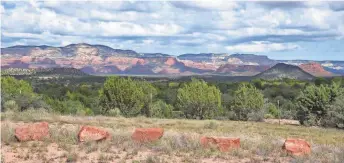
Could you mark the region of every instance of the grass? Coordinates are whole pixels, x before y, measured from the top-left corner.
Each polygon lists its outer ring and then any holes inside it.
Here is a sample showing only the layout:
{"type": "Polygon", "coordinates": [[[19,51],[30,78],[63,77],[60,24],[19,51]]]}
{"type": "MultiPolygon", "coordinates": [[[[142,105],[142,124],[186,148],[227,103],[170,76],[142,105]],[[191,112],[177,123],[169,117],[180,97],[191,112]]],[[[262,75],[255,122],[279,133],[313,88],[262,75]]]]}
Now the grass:
{"type": "Polygon", "coordinates": [[[2,120],[1,127],[1,142],[6,145],[10,145],[17,142],[13,136],[13,123],[22,122],[48,121],[50,125],[51,140],[46,140],[57,143],[61,148],[67,151],[67,160],[78,158],[71,151],[77,150],[86,152],[86,157],[91,153],[104,153],[95,159],[102,160],[109,160],[108,155],[112,155],[115,160],[126,158],[140,158],[142,151],[148,151],[165,155],[164,157],[147,154],[146,159],[141,158],[140,162],[167,162],[176,157],[183,158],[176,161],[199,162],[196,160],[201,158],[224,159],[239,159],[250,158],[251,162],[261,162],[266,161],[279,162],[280,159],[292,159],[292,162],[302,162],[306,161],[317,162],[339,162],[344,159],[344,131],[342,130],[297,126],[250,122],[205,120],[204,121],[196,120],[172,119],[159,119],[140,117],[135,118],[109,117],[100,116],[90,117],[60,116],[55,114],[43,113],[43,117],[41,112],[30,111],[24,112],[14,117],[12,113],[1,113],[2,120]],[[203,149],[198,141],[201,136],[215,136],[238,137],[241,139],[241,148],[227,153],[222,153],[213,148],[209,149],[203,149]],[[290,137],[305,139],[311,143],[312,147],[312,156],[304,158],[291,158],[282,151],[281,147],[285,139],[290,137]],[[90,125],[102,127],[109,131],[113,138],[109,141],[97,143],[78,143],[77,138],[77,134],[81,125],[90,125]],[[161,127],[165,129],[164,136],[157,142],[145,144],[137,144],[131,140],[131,134],[136,127],[161,127]],[[122,153],[126,153],[122,157],[122,153]]]}

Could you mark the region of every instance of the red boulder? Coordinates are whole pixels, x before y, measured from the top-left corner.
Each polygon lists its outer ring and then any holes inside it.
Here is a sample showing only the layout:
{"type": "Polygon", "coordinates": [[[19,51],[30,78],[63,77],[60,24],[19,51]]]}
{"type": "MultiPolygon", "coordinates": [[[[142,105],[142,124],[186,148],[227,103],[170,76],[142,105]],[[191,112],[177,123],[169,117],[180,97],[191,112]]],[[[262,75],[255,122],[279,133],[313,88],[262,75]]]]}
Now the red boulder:
{"type": "Polygon", "coordinates": [[[110,133],[109,132],[99,128],[91,126],[82,126],[82,127],[79,132],[78,135],[79,142],[94,141],[108,140],[111,139],[110,133]]]}
{"type": "Polygon", "coordinates": [[[235,138],[217,137],[201,137],[200,142],[203,147],[207,148],[211,146],[212,145],[216,146],[221,152],[226,152],[232,149],[239,148],[240,148],[240,138],[235,138]]]}
{"type": "Polygon", "coordinates": [[[133,134],[132,135],[132,139],[138,142],[150,142],[155,141],[159,139],[163,136],[164,130],[163,128],[136,128],[133,134]]]}
{"type": "Polygon", "coordinates": [[[289,139],[291,138],[287,139],[286,140],[282,148],[282,149],[286,150],[287,153],[292,155],[297,156],[307,155],[311,153],[311,151],[310,144],[306,141],[302,139],[289,139]]]}
{"type": "Polygon", "coordinates": [[[16,127],[15,132],[15,137],[20,141],[35,141],[42,140],[45,138],[46,138],[50,137],[49,130],[49,126],[47,122],[37,122],[39,123],[34,123],[26,124],[16,127]]]}

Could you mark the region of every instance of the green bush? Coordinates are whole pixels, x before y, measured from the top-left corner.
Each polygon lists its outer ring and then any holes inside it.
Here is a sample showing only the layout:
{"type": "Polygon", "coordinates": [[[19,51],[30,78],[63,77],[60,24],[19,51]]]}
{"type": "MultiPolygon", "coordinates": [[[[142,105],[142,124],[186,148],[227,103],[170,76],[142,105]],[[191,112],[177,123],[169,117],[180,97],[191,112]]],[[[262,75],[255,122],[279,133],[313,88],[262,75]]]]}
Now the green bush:
{"type": "Polygon", "coordinates": [[[344,129],[344,95],[337,97],[334,103],[330,106],[327,114],[324,119],[323,124],[323,126],[330,127],[335,127],[344,129]]]}
{"type": "Polygon", "coordinates": [[[192,81],[183,85],[182,87],[178,89],[177,99],[177,103],[176,105],[179,110],[183,111],[187,118],[200,119],[209,119],[213,117],[221,112],[221,92],[214,86],[209,86],[205,81],[201,80],[192,79],[192,81]]]}
{"type": "Polygon", "coordinates": [[[337,98],[344,95],[344,88],[340,87],[340,85],[335,83],[330,84],[332,85],[322,85],[318,86],[314,85],[310,85],[305,88],[297,99],[297,104],[299,109],[297,115],[297,117],[301,124],[308,125],[314,125],[325,126],[328,120],[328,115],[338,112],[332,110],[338,110],[334,108],[333,104],[336,102],[337,98]]]}
{"type": "Polygon", "coordinates": [[[247,120],[250,121],[262,122],[264,120],[265,110],[263,109],[259,110],[256,110],[249,112],[247,116],[247,120]]]}
{"type": "Polygon", "coordinates": [[[274,118],[278,118],[279,116],[279,111],[276,106],[272,103],[267,103],[266,106],[264,106],[267,110],[270,115],[274,118]]]}
{"type": "Polygon", "coordinates": [[[173,106],[166,104],[164,101],[160,100],[156,101],[158,102],[153,103],[153,105],[151,107],[151,111],[152,117],[161,118],[171,118],[172,116],[173,106]]]}
{"type": "Polygon", "coordinates": [[[136,116],[141,113],[145,114],[149,117],[149,108],[153,100],[157,93],[154,87],[150,83],[146,82],[135,81],[130,78],[114,77],[108,77],[104,84],[103,88],[99,92],[100,105],[102,105],[103,113],[107,113],[109,110],[117,108],[120,110],[122,115],[127,117],[136,116]]]}
{"type": "Polygon", "coordinates": [[[119,109],[117,108],[113,109],[112,109],[108,111],[106,115],[110,116],[115,117],[121,116],[121,113],[119,109]]]}
{"type": "Polygon", "coordinates": [[[251,119],[253,119],[257,120],[261,118],[264,118],[264,114],[262,115],[260,114],[263,109],[264,103],[264,98],[263,94],[252,85],[243,83],[239,87],[234,93],[234,99],[231,108],[236,114],[238,120],[245,120],[245,121],[250,119],[249,114],[251,117],[251,119]],[[259,114],[256,118],[254,114],[259,114]]]}
{"type": "Polygon", "coordinates": [[[5,102],[3,107],[5,108],[2,108],[6,111],[15,111],[13,112],[19,111],[19,107],[18,106],[14,100],[10,100],[5,102]]]}

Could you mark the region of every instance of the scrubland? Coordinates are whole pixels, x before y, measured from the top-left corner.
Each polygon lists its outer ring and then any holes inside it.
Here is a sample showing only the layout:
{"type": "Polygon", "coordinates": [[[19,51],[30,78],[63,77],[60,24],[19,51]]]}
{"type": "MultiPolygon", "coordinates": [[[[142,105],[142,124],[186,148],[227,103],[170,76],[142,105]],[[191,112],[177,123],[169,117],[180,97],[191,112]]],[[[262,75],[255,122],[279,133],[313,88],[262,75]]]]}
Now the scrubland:
{"type": "Polygon", "coordinates": [[[344,130],[314,127],[305,127],[303,126],[260,122],[202,120],[170,119],[160,119],[140,117],[131,118],[117,117],[93,116],[69,116],[50,113],[43,110],[29,110],[22,112],[9,112],[1,113],[1,153],[2,162],[114,162],[125,162],[134,163],[138,162],[149,163],[172,162],[313,162],[343,162],[344,158],[344,130]],[[49,122],[50,132],[51,137],[47,140],[36,142],[18,142],[14,136],[14,130],[16,126],[28,122],[37,122],[40,121],[45,121],[49,122]],[[241,140],[241,148],[224,153],[219,151],[215,148],[203,149],[199,142],[200,136],[210,136],[239,137],[241,140]],[[97,142],[79,143],[77,139],[77,135],[79,130],[82,125],[90,125],[99,127],[105,129],[111,133],[112,139],[108,141],[97,142]],[[288,156],[281,148],[286,138],[300,138],[305,139],[311,144],[312,152],[311,156],[298,157],[288,156]],[[131,135],[136,127],[161,127],[165,129],[164,135],[159,141],[150,143],[142,144],[135,143],[131,139],[131,135]]]}

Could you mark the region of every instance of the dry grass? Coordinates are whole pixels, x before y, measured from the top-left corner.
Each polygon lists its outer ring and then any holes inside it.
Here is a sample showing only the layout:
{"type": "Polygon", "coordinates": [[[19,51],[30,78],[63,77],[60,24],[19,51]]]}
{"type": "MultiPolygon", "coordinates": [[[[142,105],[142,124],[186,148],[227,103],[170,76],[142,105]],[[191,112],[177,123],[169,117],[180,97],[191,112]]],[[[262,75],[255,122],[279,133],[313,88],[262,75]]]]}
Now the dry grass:
{"type": "MultiPolygon", "coordinates": [[[[89,117],[60,116],[55,114],[43,113],[43,117],[41,112],[30,111],[19,114],[19,116],[14,116],[10,113],[2,113],[1,134],[1,143],[7,147],[1,152],[8,152],[14,150],[19,147],[35,153],[49,153],[46,150],[51,143],[55,143],[59,146],[54,149],[66,154],[54,157],[80,162],[89,162],[86,160],[92,160],[95,162],[133,162],[137,161],[142,162],[226,162],[230,161],[237,162],[280,162],[339,162],[344,159],[344,131],[335,129],[313,128],[300,126],[250,122],[222,121],[213,120],[209,121],[172,119],[153,119],[141,117],[134,118],[110,117],[99,116],[89,117]],[[25,122],[44,121],[50,122],[50,127],[51,139],[41,144],[33,144],[18,143],[13,136],[13,130],[16,125],[25,122]],[[201,148],[199,141],[200,136],[216,136],[239,137],[241,140],[241,148],[227,153],[220,152],[214,148],[206,149],[201,148]],[[92,125],[102,127],[111,132],[112,140],[98,143],[83,143],[79,144],[77,141],[77,134],[81,125],[92,125]],[[312,153],[311,157],[295,158],[286,155],[281,149],[284,139],[290,137],[307,139],[312,144],[312,153]],[[164,137],[157,142],[145,144],[137,144],[131,140],[131,134],[136,127],[161,127],[165,129],[164,137]]],[[[38,156],[32,156],[36,154],[23,153],[25,159],[33,160],[38,156]]],[[[54,158],[54,161],[50,158],[44,158],[50,162],[53,162],[59,159],[54,158]]]]}

